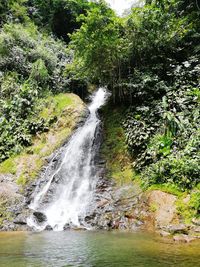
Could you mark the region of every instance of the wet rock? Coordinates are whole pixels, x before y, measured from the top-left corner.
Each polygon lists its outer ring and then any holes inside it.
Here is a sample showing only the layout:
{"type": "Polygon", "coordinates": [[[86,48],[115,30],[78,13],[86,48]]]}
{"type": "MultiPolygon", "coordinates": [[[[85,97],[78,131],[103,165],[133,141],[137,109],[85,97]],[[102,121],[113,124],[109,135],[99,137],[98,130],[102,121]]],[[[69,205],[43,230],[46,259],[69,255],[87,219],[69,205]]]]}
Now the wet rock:
{"type": "Polygon", "coordinates": [[[199,226],[195,228],[194,227],[194,232],[200,233],[200,226],[199,226]]]}
{"type": "Polygon", "coordinates": [[[48,224],[45,228],[46,231],[52,231],[54,229],[49,225],[48,224]]]}
{"type": "Polygon", "coordinates": [[[33,214],[36,219],[38,222],[39,223],[45,222],[47,220],[46,215],[41,212],[34,212],[33,214]]]}
{"type": "Polygon", "coordinates": [[[68,223],[64,225],[66,226],[63,227],[64,232],[65,231],[70,229],[70,224],[68,223]]]}
{"type": "Polygon", "coordinates": [[[99,159],[98,161],[98,165],[105,165],[106,164],[106,160],[102,159],[99,159]]]}
{"type": "Polygon", "coordinates": [[[136,227],[140,227],[140,226],[144,225],[144,222],[137,220],[136,219],[135,225],[136,227]]]}
{"type": "Polygon", "coordinates": [[[1,229],[1,231],[12,231],[16,230],[16,228],[14,224],[8,221],[4,221],[4,223],[3,221],[4,225],[1,229]]]}
{"type": "Polygon", "coordinates": [[[85,217],[85,221],[88,222],[92,221],[95,217],[97,215],[95,214],[91,215],[89,215],[85,217]]]}
{"type": "Polygon", "coordinates": [[[173,238],[174,241],[177,242],[188,243],[193,241],[194,239],[195,241],[195,238],[184,234],[179,234],[181,235],[175,235],[173,238]]]}
{"type": "Polygon", "coordinates": [[[191,229],[192,231],[196,233],[200,233],[200,226],[193,226],[191,229]]]}
{"type": "Polygon", "coordinates": [[[106,199],[102,199],[97,205],[98,208],[104,207],[105,205],[109,203],[110,202],[106,199]]]}
{"type": "Polygon", "coordinates": [[[178,224],[180,225],[171,225],[167,227],[167,230],[172,234],[188,234],[188,226],[187,226],[183,224],[178,224]]]}
{"type": "Polygon", "coordinates": [[[26,205],[30,205],[32,200],[33,199],[27,198],[26,201],[26,205]]]}
{"type": "Polygon", "coordinates": [[[26,225],[27,224],[26,219],[27,218],[23,216],[19,216],[15,219],[14,220],[13,222],[16,224],[21,225],[26,225]]]}
{"type": "Polygon", "coordinates": [[[160,236],[165,237],[172,235],[168,232],[166,231],[161,231],[159,232],[160,236]]]}

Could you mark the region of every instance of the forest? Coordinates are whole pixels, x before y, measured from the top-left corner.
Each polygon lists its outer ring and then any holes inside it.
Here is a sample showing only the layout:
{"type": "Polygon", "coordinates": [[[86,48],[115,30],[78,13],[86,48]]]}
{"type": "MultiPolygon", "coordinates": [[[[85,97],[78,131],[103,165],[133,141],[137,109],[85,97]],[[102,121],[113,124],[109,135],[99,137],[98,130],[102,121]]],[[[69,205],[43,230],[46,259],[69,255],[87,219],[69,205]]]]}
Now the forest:
{"type": "MultiPolygon", "coordinates": [[[[119,169],[126,168],[127,163],[123,155],[128,154],[131,171],[127,174],[132,181],[136,180],[143,190],[158,189],[174,194],[180,197],[190,194],[190,200],[185,204],[180,201],[179,206],[179,211],[188,220],[199,218],[200,214],[200,3],[196,0],[146,0],[141,7],[134,7],[122,16],[118,16],[105,1],[69,0],[0,0],[0,164],[0,170],[5,169],[9,160],[14,158],[32,145],[35,137],[40,133],[47,132],[58,119],[59,114],[53,113],[49,116],[45,116],[41,111],[46,107],[48,99],[64,93],[75,93],[85,100],[95,87],[105,87],[112,93],[109,102],[102,112],[110,140],[106,141],[102,149],[109,163],[111,175],[115,164],[112,159],[119,161],[119,169]],[[124,136],[124,144],[121,143],[121,132],[116,137],[116,122],[124,136]],[[121,159],[118,158],[120,151],[114,149],[117,143],[121,147],[121,159]]],[[[29,182],[22,180],[23,185],[29,182]]]]}

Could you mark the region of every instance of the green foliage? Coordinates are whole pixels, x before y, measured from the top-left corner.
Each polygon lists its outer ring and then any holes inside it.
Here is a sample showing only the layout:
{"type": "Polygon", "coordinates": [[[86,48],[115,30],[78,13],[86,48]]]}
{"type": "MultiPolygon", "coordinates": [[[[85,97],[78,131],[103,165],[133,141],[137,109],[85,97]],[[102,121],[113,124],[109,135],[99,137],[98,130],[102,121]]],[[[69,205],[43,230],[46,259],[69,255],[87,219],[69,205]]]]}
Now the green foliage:
{"type": "Polygon", "coordinates": [[[23,26],[20,24],[6,24],[3,28],[0,34],[0,56],[1,54],[0,63],[1,79],[9,72],[17,72],[22,80],[28,79],[33,82],[37,82],[41,89],[46,90],[46,87],[55,92],[61,91],[67,87],[67,80],[64,72],[66,63],[70,61],[70,56],[66,54],[65,46],[61,41],[57,41],[51,37],[42,35],[33,24],[28,24],[27,26],[23,26]]]}
{"type": "Polygon", "coordinates": [[[149,139],[152,134],[156,130],[159,125],[157,120],[159,112],[159,110],[157,110],[157,116],[155,116],[156,111],[156,107],[154,105],[154,108],[150,106],[139,106],[135,108],[133,107],[129,108],[128,112],[125,118],[123,125],[126,130],[126,142],[128,143],[129,147],[130,150],[133,155],[146,148],[146,145],[149,139]]]}
{"type": "Polygon", "coordinates": [[[0,220],[0,226],[3,226],[4,222],[4,220],[11,220],[12,216],[11,212],[7,209],[9,205],[9,203],[6,196],[2,195],[4,196],[0,196],[0,215],[1,213],[0,220]]]}
{"type": "Polygon", "coordinates": [[[189,206],[193,211],[194,213],[195,211],[195,216],[198,217],[200,217],[200,192],[199,190],[195,190],[197,191],[192,192],[191,197],[189,202],[189,206]]]}
{"type": "MultiPolygon", "coordinates": [[[[170,79],[165,89],[165,93],[161,101],[159,98],[151,101],[151,97],[144,99],[143,105],[139,103],[134,107],[129,108],[128,112],[125,118],[123,125],[125,129],[126,139],[129,149],[134,159],[133,165],[137,171],[141,172],[141,176],[145,187],[151,186],[154,184],[174,184],[182,190],[194,188],[199,182],[200,172],[199,164],[200,160],[199,148],[200,146],[199,127],[200,123],[199,104],[199,65],[197,57],[191,57],[188,61],[173,67],[170,73],[170,79]]],[[[135,98],[139,100],[140,96],[135,98]]]]}
{"type": "Polygon", "coordinates": [[[31,134],[38,132],[46,128],[46,124],[43,120],[42,123],[38,118],[36,122],[34,118],[37,112],[35,105],[37,101],[38,96],[37,90],[30,83],[26,82],[20,86],[18,83],[18,91],[7,99],[1,101],[0,116],[1,114],[0,125],[0,161],[4,160],[14,153],[18,153],[22,150],[23,146],[31,145],[31,134]]]}
{"type": "Polygon", "coordinates": [[[188,9],[188,13],[181,16],[182,8],[179,0],[173,1],[165,1],[162,5],[158,5],[154,2],[141,8],[133,8],[131,14],[123,19],[118,18],[106,5],[103,1],[99,1],[99,4],[90,9],[85,15],[81,15],[79,19],[82,20],[82,25],[79,30],[72,34],[71,39],[71,46],[75,51],[75,59],[73,67],[76,73],[76,77],[86,77],[91,82],[99,82],[103,84],[107,84],[113,91],[113,97],[114,101],[128,101],[133,103],[135,99],[153,98],[162,96],[165,92],[172,78],[173,66],[185,61],[186,65],[188,58],[194,54],[188,48],[192,43],[197,50],[197,37],[195,40],[194,31],[198,36],[198,10],[196,13],[194,8],[188,9]]]}
{"type": "Polygon", "coordinates": [[[3,174],[9,173],[14,174],[16,174],[16,166],[14,160],[14,158],[10,157],[10,158],[6,160],[2,163],[1,162],[0,169],[0,173],[3,174]]]}
{"type": "Polygon", "coordinates": [[[199,175],[200,170],[199,165],[199,156],[198,159],[194,159],[189,157],[183,156],[183,154],[179,154],[181,155],[176,155],[176,157],[173,155],[169,156],[146,168],[142,175],[145,185],[151,185],[155,183],[157,184],[160,183],[175,183],[180,188],[183,190],[188,189],[190,189],[197,185],[200,182],[199,175]]]}
{"type": "Polygon", "coordinates": [[[133,173],[130,159],[130,155],[128,154],[126,145],[124,132],[121,123],[124,113],[124,108],[115,108],[107,106],[103,108],[104,126],[104,132],[103,134],[104,138],[101,150],[101,154],[106,161],[107,165],[108,172],[108,176],[115,179],[116,182],[120,185],[132,182],[133,177],[133,173]]]}
{"type": "Polygon", "coordinates": [[[200,217],[200,191],[198,188],[198,187],[191,191],[190,195],[184,196],[186,195],[184,195],[178,199],[176,204],[177,206],[178,213],[185,219],[186,223],[191,223],[191,219],[200,217]]]}
{"type": "Polygon", "coordinates": [[[28,8],[31,19],[34,20],[37,25],[42,26],[53,32],[56,36],[62,38],[67,42],[69,41],[68,33],[72,33],[76,29],[80,28],[81,23],[76,20],[76,19],[80,14],[84,14],[89,7],[94,4],[86,0],[50,0],[46,1],[36,0],[30,0],[28,3],[28,8]]]}
{"type": "Polygon", "coordinates": [[[128,77],[122,78],[121,78],[119,82],[115,85],[116,94],[119,94],[120,90],[123,92],[123,99],[128,102],[132,104],[137,100],[137,102],[139,101],[143,101],[146,99],[150,100],[149,98],[153,99],[152,100],[161,95],[165,92],[167,88],[166,81],[161,80],[158,75],[148,70],[149,71],[140,70],[136,68],[135,68],[133,73],[129,74],[128,79],[126,78],[128,77]]]}
{"type": "Polygon", "coordinates": [[[43,108],[43,104],[39,99],[45,95],[50,90],[55,93],[63,91],[67,91],[67,80],[64,73],[66,64],[69,60],[69,56],[66,53],[65,47],[62,42],[44,34],[40,33],[33,23],[27,23],[26,25],[10,23],[4,25],[0,32],[0,97],[1,95],[0,106],[0,162],[15,154],[20,153],[24,147],[32,145],[32,137],[36,134],[41,132],[48,131],[49,125],[54,122],[56,118],[41,118],[39,115],[43,108]]]}
{"type": "MultiPolygon", "coordinates": [[[[165,184],[154,184],[148,187],[148,191],[157,190],[159,190],[167,193],[172,194],[180,198],[184,194],[177,185],[169,183],[165,184]]],[[[141,184],[142,188],[144,185],[145,184],[141,184]]]]}
{"type": "Polygon", "coordinates": [[[27,11],[25,5],[27,1],[28,0],[0,0],[0,24],[3,24],[6,20],[18,22],[23,22],[28,20],[27,11]]]}
{"type": "Polygon", "coordinates": [[[200,181],[200,175],[199,177],[200,169],[199,165],[200,157],[199,147],[200,145],[200,139],[199,130],[198,130],[191,136],[190,136],[184,149],[181,149],[177,147],[172,150],[170,154],[165,157],[161,157],[155,164],[151,164],[150,166],[145,168],[144,172],[142,174],[143,179],[146,185],[151,185],[155,183],[173,183],[183,190],[188,189],[194,188],[200,181]]]}
{"type": "Polygon", "coordinates": [[[32,64],[32,68],[31,72],[30,77],[31,80],[35,80],[36,81],[38,85],[45,86],[47,82],[49,77],[48,72],[48,71],[44,62],[42,59],[38,59],[35,63],[32,64]]]}
{"type": "Polygon", "coordinates": [[[122,51],[124,48],[122,41],[121,34],[121,30],[123,30],[121,23],[122,23],[121,19],[116,17],[113,11],[102,1],[100,1],[99,4],[87,12],[85,16],[83,15],[78,19],[82,21],[82,25],[80,29],[71,35],[71,48],[75,50],[75,56],[74,67],[76,71],[76,75],[78,75],[81,77],[85,77],[92,82],[99,82],[103,84],[108,83],[113,86],[116,81],[117,76],[120,71],[120,59],[123,55],[122,51]]]}

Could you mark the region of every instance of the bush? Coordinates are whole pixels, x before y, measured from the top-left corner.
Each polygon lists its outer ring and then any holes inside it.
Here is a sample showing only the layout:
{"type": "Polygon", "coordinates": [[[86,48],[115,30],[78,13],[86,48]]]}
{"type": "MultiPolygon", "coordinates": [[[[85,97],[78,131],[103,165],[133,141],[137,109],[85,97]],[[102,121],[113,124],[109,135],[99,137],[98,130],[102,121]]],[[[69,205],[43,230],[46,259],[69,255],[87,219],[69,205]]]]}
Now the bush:
{"type": "MultiPolygon", "coordinates": [[[[5,24],[0,33],[0,70],[3,78],[5,76],[10,72],[16,72],[21,80],[25,80],[30,79],[30,81],[36,81],[39,86],[44,90],[47,87],[54,92],[58,92],[62,91],[64,87],[67,87],[65,73],[65,67],[71,58],[66,52],[65,45],[60,41],[56,40],[49,36],[48,37],[40,33],[34,25],[29,23],[26,27],[20,24],[5,24]]],[[[4,81],[2,77],[0,81],[4,81]]]]}
{"type": "Polygon", "coordinates": [[[32,68],[31,72],[30,77],[31,80],[35,80],[36,81],[38,85],[45,86],[47,83],[49,78],[48,71],[44,62],[42,59],[38,59],[35,63],[32,64],[32,68]]]}
{"type": "MultiPolygon", "coordinates": [[[[153,93],[153,88],[148,89],[148,85],[155,87],[155,83],[151,83],[147,82],[144,89],[138,89],[138,92],[144,90],[149,98],[144,97],[144,100],[141,105],[140,97],[137,96],[138,102],[135,108],[131,107],[128,111],[123,124],[125,130],[126,140],[130,151],[134,158],[133,165],[136,171],[140,171],[146,185],[157,183],[174,183],[182,189],[192,188],[199,182],[200,170],[197,163],[200,162],[200,158],[198,150],[200,146],[199,141],[199,127],[200,123],[199,102],[199,76],[200,66],[196,57],[192,57],[186,62],[171,66],[171,71],[168,75],[169,78],[164,91],[162,86],[158,78],[156,92],[165,92],[162,98],[153,93]],[[162,89],[159,90],[160,84],[162,89]]],[[[143,74],[141,77],[145,77],[143,74]]]]}
{"type": "Polygon", "coordinates": [[[43,105],[39,99],[43,97],[49,89],[54,93],[65,91],[69,91],[69,82],[65,75],[66,64],[70,62],[71,58],[66,51],[64,43],[40,32],[34,24],[29,22],[24,25],[17,23],[12,23],[4,24],[0,31],[0,119],[0,162],[14,154],[18,153],[26,146],[31,145],[33,135],[48,130],[50,124],[54,122],[55,118],[42,119],[39,115],[41,109],[43,105]]]}
{"type": "Polygon", "coordinates": [[[199,164],[200,160],[200,153],[199,149],[200,145],[200,131],[198,130],[192,137],[191,135],[187,145],[183,150],[177,151],[173,151],[168,155],[166,157],[162,158],[155,163],[145,168],[144,172],[142,173],[142,177],[146,186],[153,185],[151,184],[173,183],[183,190],[188,189],[194,188],[200,181],[200,168],[199,164]]]}

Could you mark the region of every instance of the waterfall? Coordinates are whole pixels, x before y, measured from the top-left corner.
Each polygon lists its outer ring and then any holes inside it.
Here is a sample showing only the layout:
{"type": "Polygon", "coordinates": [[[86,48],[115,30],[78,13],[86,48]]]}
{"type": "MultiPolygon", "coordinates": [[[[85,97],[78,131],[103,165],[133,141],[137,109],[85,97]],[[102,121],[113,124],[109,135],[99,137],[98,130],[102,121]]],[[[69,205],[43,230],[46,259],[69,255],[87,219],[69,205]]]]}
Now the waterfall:
{"type": "Polygon", "coordinates": [[[29,226],[37,230],[43,230],[49,225],[53,230],[62,231],[66,225],[78,227],[83,225],[87,228],[83,221],[89,209],[90,209],[98,177],[97,173],[95,169],[94,159],[96,152],[95,145],[95,139],[96,133],[101,122],[97,115],[97,111],[105,102],[108,95],[107,91],[103,88],[99,88],[92,97],[92,100],[88,107],[90,113],[85,123],[76,130],[62,151],[60,164],[57,167],[49,177],[47,183],[36,193],[32,202],[29,207],[34,211],[39,212],[45,216],[45,221],[40,224],[32,214],[27,220],[29,226]],[[50,200],[45,197],[49,194],[53,195],[50,200]]]}

